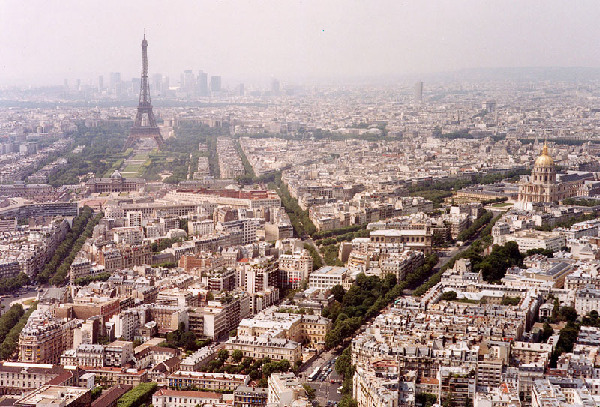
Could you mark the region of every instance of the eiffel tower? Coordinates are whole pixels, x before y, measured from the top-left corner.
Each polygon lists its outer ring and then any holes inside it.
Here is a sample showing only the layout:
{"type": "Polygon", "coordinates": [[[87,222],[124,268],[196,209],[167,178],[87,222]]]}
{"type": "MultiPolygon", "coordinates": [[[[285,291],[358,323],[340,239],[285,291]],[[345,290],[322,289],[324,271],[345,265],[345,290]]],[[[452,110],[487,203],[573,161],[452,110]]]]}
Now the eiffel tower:
{"type": "Polygon", "coordinates": [[[142,71],[140,91],[139,102],[134,124],[130,131],[130,134],[126,143],[126,148],[133,147],[138,140],[153,138],[160,149],[163,146],[164,142],[154,116],[152,108],[148,79],[148,62],[147,51],[148,43],[144,35],[142,46],[142,71]]]}

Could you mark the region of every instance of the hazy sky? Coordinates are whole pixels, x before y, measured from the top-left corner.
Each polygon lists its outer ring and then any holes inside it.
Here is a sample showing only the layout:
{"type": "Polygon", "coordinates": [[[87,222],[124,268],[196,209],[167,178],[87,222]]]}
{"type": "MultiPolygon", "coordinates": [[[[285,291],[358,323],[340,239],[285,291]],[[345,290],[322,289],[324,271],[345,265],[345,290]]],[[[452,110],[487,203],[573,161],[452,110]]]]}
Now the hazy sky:
{"type": "Polygon", "coordinates": [[[311,1],[277,0],[189,0],[185,1],[119,0],[0,0],[0,84],[61,84],[63,78],[89,80],[113,71],[121,72],[124,80],[140,74],[140,43],[145,27],[149,44],[150,72],[168,74],[175,85],[183,69],[201,70],[228,78],[267,78],[274,76],[284,81],[333,76],[351,77],[451,71],[463,68],[492,67],[569,66],[600,67],[600,0],[457,0],[437,1],[415,0],[311,1]]]}

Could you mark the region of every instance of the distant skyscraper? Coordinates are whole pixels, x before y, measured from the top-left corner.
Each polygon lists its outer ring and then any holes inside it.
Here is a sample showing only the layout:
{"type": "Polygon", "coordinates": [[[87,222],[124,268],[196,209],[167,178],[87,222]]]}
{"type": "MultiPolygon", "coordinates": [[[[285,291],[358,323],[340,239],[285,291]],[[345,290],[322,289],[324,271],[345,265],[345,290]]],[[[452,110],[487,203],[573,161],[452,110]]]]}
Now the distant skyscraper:
{"type": "Polygon", "coordinates": [[[155,96],[156,95],[161,95],[163,94],[162,83],[163,79],[162,74],[158,73],[152,75],[152,81],[150,87],[155,96]]]}
{"type": "Polygon", "coordinates": [[[170,81],[169,76],[164,76],[162,82],[162,91],[165,96],[167,96],[170,88],[170,81]]]}
{"type": "Polygon", "coordinates": [[[109,81],[109,85],[112,89],[113,88],[118,84],[121,82],[121,74],[118,72],[113,72],[111,73],[110,74],[109,81]]]}
{"type": "Polygon", "coordinates": [[[213,92],[217,92],[221,91],[221,76],[211,76],[210,83],[210,90],[213,92]]]}
{"type": "Polygon", "coordinates": [[[198,76],[197,80],[198,90],[200,96],[208,96],[209,92],[208,83],[208,74],[200,70],[198,76]]]}
{"type": "Polygon", "coordinates": [[[132,78],[130,88],[128,89],[128,93],[134,93],[138,90],[140,89],[141,83],[141,79],[139,78],[132,78]]]}
{"type": "Polygon", "coordinates": [[[185,70],[182,75],[181,80],[181,89],[189,93],[194,93],[194,92],[196,88],[196,79],[194,75],[192,70],[185,70]]]}
{"type": "Polygon", "coordinates": [[[421,81],[417,82],[416,81],[414,88],[414,96],[415,102],[421,103],[423,98],[423,82],[421,81]]]}
{"type": "Polygon", "coordinates": [[[103,77],[101,74],[98,78],[98,91],[102,92],[104,88],[103,77]]]}
{"type": "Polygon", "coordinates": [[[121,74],[118,72],[112,72],[111,74],[110,72],[109,82],[110,92],[118,96],[121,94],[122,85],[121,82],[121,74]]]}
{"type": "Polygon", "coordinates": [[[280,83],[277,79],[273,78],[272,77],[271,84],[271,93],[274,94],[279,94],[280,90],[280,83]]]}

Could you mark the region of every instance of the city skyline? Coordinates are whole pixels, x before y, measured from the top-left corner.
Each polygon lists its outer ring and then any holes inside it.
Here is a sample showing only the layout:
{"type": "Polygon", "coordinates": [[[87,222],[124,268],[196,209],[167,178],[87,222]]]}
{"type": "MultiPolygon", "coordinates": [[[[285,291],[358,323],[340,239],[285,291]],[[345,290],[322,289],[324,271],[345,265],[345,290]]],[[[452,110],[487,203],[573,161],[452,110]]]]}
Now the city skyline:
{"type": "Polygon", "coordinates": [[[406,4],[391,2],[304,2],[292,3],[264,2],[258,5],[252,2],[178,2],[173,5],[160,2],[118,4],[114,2],[29,2],[25,4],[10,1],[3,3],[0,18],[4,33],[0,42],[0,86],[21,85],[57,85],[66,79],[88,82],[111,72],[122,72],[123,78],[139,77],[139,66],[133,56],[145,29],[152,46],[150,53],[154,67],[150,73],[160,73],[174,77],[184,70],[203,71],[223,76],[225,82],[253,80],[267,82],[272,78],[298,83],[319,79],[393,78],[404,75],[426,75],[437,72],[453,72],[468,69],[510,67],[600,67],[600,54],[592,44],[600,33],[594,20],[600,10],[595,1],[579,2],[566,8],[559,2],[529,1],[522,3],[487,2],[483,4],[471,1],[406,4]]]}

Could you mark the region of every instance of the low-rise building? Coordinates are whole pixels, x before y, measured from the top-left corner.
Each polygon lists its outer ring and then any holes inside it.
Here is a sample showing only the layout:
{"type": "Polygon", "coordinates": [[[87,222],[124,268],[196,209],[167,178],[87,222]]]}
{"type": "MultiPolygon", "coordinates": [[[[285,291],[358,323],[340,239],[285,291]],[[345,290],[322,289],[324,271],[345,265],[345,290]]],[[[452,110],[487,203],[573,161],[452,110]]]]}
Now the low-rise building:
{"type": "Polygon", "coordinates": [[[583,316],[588,314],[592,311],[600,311],[600,289],[590,288],[582,288],[576,292],[575,297],[575,308],[578,315],[583,316]]]}
{"type": "Polygon", "coordinates": [[[20,394],[24,391],[27,391],[39,388],[58,377],[64,376],[67,371],[60,365],[11,362],[0,362],[0,394],[20,394]]]}
{"type": "Polygon", "coordinates": [[[357,367],[353,380],[353,391],[352,396],[357,402],[358,407],[398,407],[398,386],[394,384],[394,380],[379,377],[378,379],[374,373],[360,367],[357,367]]]}
{"type": "Polygon", "coordinates": [[[284,407],[288,406],[303,407],[310,405],[304,388],[296,376],[292,373],[272,373],[268,380],[268,398],[267,402],[269,406],[284,407]]]}
{"type": "Polygon", "coordinates": [[[152,405],[155,407],[172,407],[214,405],[222,402],[223,395],[221,394],[213,392],[185,390],[177,390],[162,388],[153,394],[152,399],[152,405]]]}
{"type": "Polygon", "coordinates": [[[64,322],[54,318],[48,313],[36,309],[31,315],[27,323],[19,335],[19,361],[33,363],[59,363],[61,355],[63,351],[72,347],[73,343],[73,333],[74,329],[81,325],[81,320],[72,320],[64,322]]]}
{"type": "Polygon", "coordinates": [[[244,336],[231,337],[225,344],[225,348],[231,352],[238,350],[242,351],[245,357],[251,357],[255,359],[261,359],[267,357],[273,360],[281,360],[286,359],[292,363],[302,360],[302,347],[300,343],[283,338],[276,338],[265,335],[260,337],[244,336]]]}
{"type": "Polygon", "coordinates": [[[319,269],[311,273],[309,277],[309,288],[322,289],[330,289],[337,285],[340,285],[347,289],[352,285],[348,269],[344,267],[328,266],[324,266],[319,269]]]}
{"type": "Polygon", "coordinates": [[[220,373],[213,373],[182,371],[181,370],[167,376],[168,386],[174,389],[187,389],[192,388],[214,390],[233,391],[240,385],[247,385],[249,381],[249,376],[247,375],[220,373]]]}
{"type": "Polygon", "coordinates": [[[518,244],[520,252],[524,253],[532,249],[537,249],[539,248],[556,252],[566,245],[566,243],[564,235],[558,232],[549,232],[533,230],[521,230],[510,234],[494,236],[494,244],[504,245],[506,242],[513,241],[518,244]]]}
{"type": "Polygon", "coordinates": [[[234,407],[262,407],[266,406],[268,398],[268,388],[263,388],[251,386],[239,385],[235,390],[233,394],[234,399],[233,404],[234,407]]]}
{"type": "Polygon", "coordinates": [[[19,407],[57,406],[72,407],[82,407],[91,405],[91,390],[87,388],[68,386],[46,385],[27,394],[15,401],[14,406],[19,407]]]}

